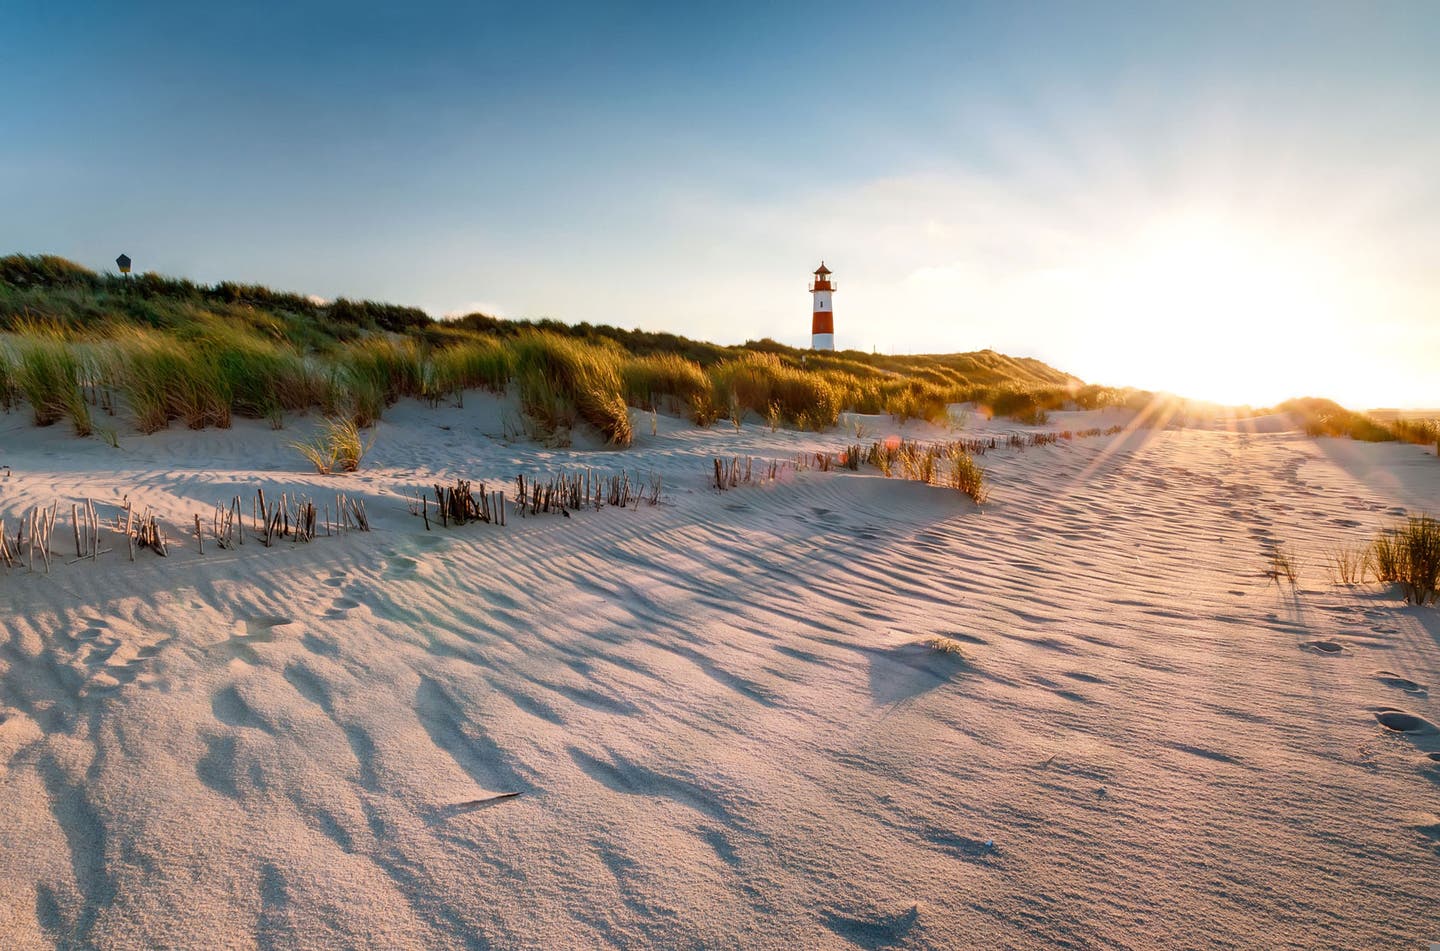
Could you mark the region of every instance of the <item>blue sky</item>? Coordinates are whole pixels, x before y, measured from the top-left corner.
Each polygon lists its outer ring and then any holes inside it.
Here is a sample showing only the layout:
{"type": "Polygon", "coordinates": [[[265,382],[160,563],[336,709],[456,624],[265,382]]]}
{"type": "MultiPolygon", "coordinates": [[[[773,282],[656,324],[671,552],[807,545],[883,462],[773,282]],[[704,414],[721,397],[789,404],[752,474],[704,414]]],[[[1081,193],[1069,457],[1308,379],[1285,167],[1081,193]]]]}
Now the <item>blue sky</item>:
{"type": "Polygon", "coordinates": [[[84,6],[8,3],[0,44],[0,76],[10,93],[0,115],[0,251],[55,252],[102,269],[123,249],[140,267],[202,280],[241,279],[299,291],[415,303],[438,315],[470,309],[664,329],[729,343],[761,336],[806,343],[810,307],[804,281],[822,256],[837,273],[836,328],[839,345],[897,351],[997,350],[1040,357],[1086,378],[1259,403],[1307,391],[1365,404],[1440,405],[1432,367],[1440,364],[1440,175],[1440,8],[1432,4],[1172,4],[1168,3],[447,5],[281,4],[84,6]]]}

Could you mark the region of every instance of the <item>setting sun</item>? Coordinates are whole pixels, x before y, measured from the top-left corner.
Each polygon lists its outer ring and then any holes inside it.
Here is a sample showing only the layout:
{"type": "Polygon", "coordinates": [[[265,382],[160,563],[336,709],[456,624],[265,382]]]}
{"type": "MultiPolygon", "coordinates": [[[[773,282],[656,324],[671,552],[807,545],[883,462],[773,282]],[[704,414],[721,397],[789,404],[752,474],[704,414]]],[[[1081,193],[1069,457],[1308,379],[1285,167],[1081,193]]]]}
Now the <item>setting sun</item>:
{"type": "MultiPolygon", "coordinates": [[[[1231,403],[1268,403],[1306,392],[1316,385],[1315,370],[1324,365],[1345,291],[1337,264],[1320,251],[1275,236],[1250,234],[1215,221],[1187,220],[1147,230],[1104,271],[1099,320],[1115,350],[1116,372],[1123,366],[1139,381],[1187,396],[1231,403]]],[[[1359,389],[1354,379],[1346,381],[1346,390],[1359,389]]]]}

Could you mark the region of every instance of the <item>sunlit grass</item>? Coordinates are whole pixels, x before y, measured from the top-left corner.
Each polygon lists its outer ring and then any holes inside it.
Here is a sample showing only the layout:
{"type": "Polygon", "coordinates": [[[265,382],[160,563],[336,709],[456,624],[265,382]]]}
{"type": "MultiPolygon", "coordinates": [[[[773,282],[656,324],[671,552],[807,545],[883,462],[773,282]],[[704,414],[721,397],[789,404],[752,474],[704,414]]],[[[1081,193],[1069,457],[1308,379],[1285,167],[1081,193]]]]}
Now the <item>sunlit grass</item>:
{"type": "Polygon", "coordinates": [[[1381,531],[1374,539],[1370,549],[1371,567],[1380,582],[1400,584],[1407,602],[1423,605],[1435,600],[1440,589],[1440,522],[1429,516],[1411,516],[1403,525],[1381,531]]]}
{"type": "Polygon", "coordinates": [[[547,423],[564,424],[563,402],[572,405],[576,416],[593,426],[613,445],[628,446],[633,437],[628,407],[622,393],[621,365],[625,354],[614,347],[586,343],[547,333],[535,333],[521,336],[513,344],[523,406],[528,414],[547,423]]]}
{"type": "Polygon", "coordinates": [[[315,437],[310,442],[294,441],[290,446],[300,452],[319,474],[326,475],[338,472],[352,472],[357,471],[365,455],[373,445],[374,435],[366,442],[355,420],[346,416],[327,420],[315,437]]]}
{"type": "Polygon", "coordinates": [[[695,415],[697,407],[709,406],[710,380],[698,363],[675,354],[654,354],[625,359],[620,366],[626,400],[630,405],[649,410],[656,409],[665,398],[670,398],[688,415],[695,415]]]}
{"type": "Polygon", "coordinates": [[[79,436],[89,435],[92,430],[90,414],[81,389],[81,364],[75,349],[57,333],[34,327],[19,337],[15,345],[14,372],[15,385],[31,408],[35,425],[47,426],[68,418],[79,436]]]}

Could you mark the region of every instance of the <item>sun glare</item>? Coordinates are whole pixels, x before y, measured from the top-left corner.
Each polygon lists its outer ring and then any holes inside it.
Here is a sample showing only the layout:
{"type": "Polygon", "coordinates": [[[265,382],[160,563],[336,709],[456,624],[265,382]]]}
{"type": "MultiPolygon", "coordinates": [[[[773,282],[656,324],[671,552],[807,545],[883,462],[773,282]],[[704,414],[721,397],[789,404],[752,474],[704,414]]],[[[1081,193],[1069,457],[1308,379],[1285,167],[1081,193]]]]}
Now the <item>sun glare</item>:
{"type": "MultiPolygon", "coordinates": [[[[1328,254],[1300,242],[1229,227],[1219,222],[1189,219],[1150,229],[1107,267],[1101,297],[1102,322],[1108,327],[1116,378],[1201,399],[1259,405],[1311,392],[1326,382],[1316,376],[1334,362],[1333,337],[1344,292],[1341,273],[1328,254]]],[[[1353,392],[1355,380],[1346,380],[1345,389],[1353,392]]]]}

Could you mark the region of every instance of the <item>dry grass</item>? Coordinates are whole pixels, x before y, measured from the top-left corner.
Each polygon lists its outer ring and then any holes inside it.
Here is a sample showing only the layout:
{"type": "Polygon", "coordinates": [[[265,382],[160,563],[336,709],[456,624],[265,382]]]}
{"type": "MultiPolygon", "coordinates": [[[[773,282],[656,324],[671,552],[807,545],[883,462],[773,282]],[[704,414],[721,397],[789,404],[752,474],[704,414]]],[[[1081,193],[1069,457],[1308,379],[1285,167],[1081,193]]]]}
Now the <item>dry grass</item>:
{"type": "Polygon", "coordinates": [[[959,660],[968,662],[969,658],[960,642],[952,638],[942,635],[937,635],[925,640],[925,645],[938,653],[949,655],[959,660]]]}
{"type": "Polygon", "coordinates": [[[352,418],[338,417],[327,421],[311,442],[295,441],[290,446],[300,452],[319,474],[327,475],[339,472],[354,472],[359,468],[364,456],[373,445],[375,437],[374,432],[368,441],[363,438],[360,428],[352,418]]]}
{"type": "Polygon", "coordinates": [[[1347,545],[1340,545],[1326,552],[1327,569],[1333,584],[1340,585],[1356,585],[1365,583],[1368,577],[1371,558],[1370,550],[1367,546],[1347,545]]]}
{"type": "Polygon", "coordinates": [[[1298,574],[1295,561],[1286,549],[1284,543],[1278,543],[1270,550],[1267,567],[1264,573],[1278,585],[1282,579],[1286,581],[1293,587],[1297,584],[1298,574]]]}
{"type": "Polygon", "coordinates": [[[952,449],[949,453],[947,484],[952,488],[970,497],[977,505],[984,504],[988,496],[988,489],[985,478],[985,471],[968,452],[952,449]]]}

